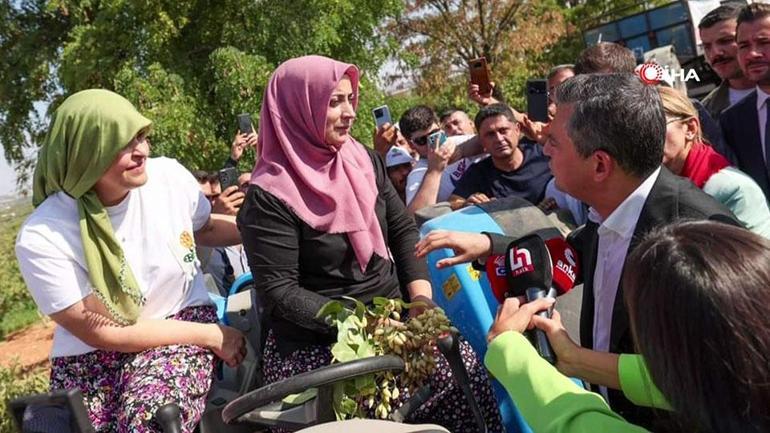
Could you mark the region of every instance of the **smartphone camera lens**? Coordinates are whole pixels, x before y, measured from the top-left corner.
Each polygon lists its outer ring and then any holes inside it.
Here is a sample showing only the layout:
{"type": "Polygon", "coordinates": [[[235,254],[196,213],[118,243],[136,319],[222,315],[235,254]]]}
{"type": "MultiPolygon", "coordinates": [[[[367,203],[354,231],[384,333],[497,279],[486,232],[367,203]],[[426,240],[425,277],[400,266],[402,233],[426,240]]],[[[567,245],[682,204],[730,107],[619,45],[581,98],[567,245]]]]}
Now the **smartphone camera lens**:
{"type": "Polygon", "coordinates": [[[374,111],[375,117],[382,117],[383,115],[383,110],[381,109],[377,109],[374,111]]]}

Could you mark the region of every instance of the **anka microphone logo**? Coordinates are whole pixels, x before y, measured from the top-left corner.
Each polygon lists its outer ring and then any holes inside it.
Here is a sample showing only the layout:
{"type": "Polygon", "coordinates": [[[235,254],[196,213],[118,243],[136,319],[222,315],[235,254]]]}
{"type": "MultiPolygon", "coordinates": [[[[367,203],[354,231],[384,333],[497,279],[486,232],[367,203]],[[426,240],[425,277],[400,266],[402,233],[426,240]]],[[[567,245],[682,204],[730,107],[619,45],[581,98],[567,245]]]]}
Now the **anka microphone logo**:
{"type": "Polygon", "coordinates": [[[635,72],[642,82],[648,85],[656,85],[664,81],[671,85],[677,79],[681,82],[689,81],[693,79],[700,83],[700,79],[695,70],[691,69],[686,70],[682,69],[675,70],[667,67],[664,67],[656,63],[644,63],[639,65],[635,68],[635,72]]]}
{"type": "Polygon", "coordinates": [[[577,265],[573,252],[571,248],[565,248],[564,254],[568,262],[569,262],[570,266],[574,267],[577,265]]]}
{"type": "Polygon", "coordinates": [[[532,263],[531,254],[527,249],[521,248],[514,248],[510,250],[510,259],[509,261],[511,269],[511,276],[515,277],[525,273],[534,271],[534,267],[532,263]]]}

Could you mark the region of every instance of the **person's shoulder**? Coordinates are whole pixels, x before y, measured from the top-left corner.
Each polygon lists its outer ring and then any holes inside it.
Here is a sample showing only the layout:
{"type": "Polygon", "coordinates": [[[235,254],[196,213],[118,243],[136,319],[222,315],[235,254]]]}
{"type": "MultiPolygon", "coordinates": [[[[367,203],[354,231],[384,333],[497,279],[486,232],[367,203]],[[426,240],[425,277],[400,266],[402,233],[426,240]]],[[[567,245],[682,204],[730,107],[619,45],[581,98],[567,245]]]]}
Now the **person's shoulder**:
{"type": "Polygon", "coordinates": [[[670,184],[676,192],[676,200],[677,206],[670,209],[676,218],[692,218],[696,219],[705,218],[709,218],[715,215],[719,215],[728,216],[734,219],[734,215],[722,204],[713,197],[693,184],[690,180],[673,174],[666,170],[663,170],[660,177],[664,184],[670,184]]]}
{"type": "Polygon", "coordinates": [[[720,116],[720,119],[729,117],[742,116],[745,111],[756,111],[757,91],[753,89],[753,91],[736,103],[723,111],[720,116]]]}
{"type": "Polygon", "coordinates": [[[712,175],[710,179],[706,182],[702,189],[712,195],[730,196],[731,197],[739,194],[747,197],[764,200],[764,194],[758,184],[749,176],[735,167],[726,167],[712,175]]]}
{"type": "Polygon", "coordinates": [[[729,90],[729,88],[726,81],[722,81],[719,85],[710,91],[701,101],[704,105],[708,107],[713,104],[716,103],[721,96],[726,95],[729,90]]]}
{"type": "Polygon", "coordinates": [[[79,238],[80,234],[79,216],[76,201],[61,191],[46,198],[26,219],[21,226],[16,238],[16,248],[33,248],[61,242],[62,239],[79,238]]]}
{"type": "Polygon", "coordinates": [[[22,228],[55,223],[56,224],[66,224],[70,223],[79,226],[79,215],[76,200],[63,192],[57,192],[47,197],[40,205],[35,208],[22,225],[22,228]]]}
{"type": "Polygon", "coordinates": [[[165,174],[176,175],[180,173],[186,173],[187,175],[191,175],[187,169],[180,163],[176,159],[163,156],[149,158],[146,160],[148,176],[150,179],[154,175],[165,174]]]}

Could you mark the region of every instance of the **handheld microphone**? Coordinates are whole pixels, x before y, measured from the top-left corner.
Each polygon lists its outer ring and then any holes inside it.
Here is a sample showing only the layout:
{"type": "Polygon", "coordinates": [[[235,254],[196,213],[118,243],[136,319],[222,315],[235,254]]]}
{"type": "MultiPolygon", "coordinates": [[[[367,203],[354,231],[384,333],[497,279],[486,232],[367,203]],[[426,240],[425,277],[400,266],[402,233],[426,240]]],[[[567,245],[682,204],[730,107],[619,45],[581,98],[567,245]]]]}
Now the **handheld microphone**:
{"type": "MultiPolygon", "coordinates": [[[[514,296],[525,296],[528,302],[548,296],[548,292],[551,288],[553,280],[553,274],[550,254],[544,240],[536,234],[531,234],[512,242],[508,247],[505,255],[508,284],[514,296]]],[[[544,331],[534,328],[534,344],[539,354],[550,363],[555,365],[556,357],[544,331]]],[[[537,314],[544,317],[549,317],[549,312],[545,310],[537,314]]]]}
{"type": "Polygon", "coordinates": [[[507,279],[507,273],[505,261],[505,255],[490,255],[486,261],[485,266],[485,271],[493,294],[499,303],[503,304],[508,294],[509,287],[507,279]]]}
{"type": "Polygon", "coordinates": [[[561,237],[557,237],[546,240],[545,243],[548,250],[552,265],[553,280],[552,287],[555,291],[555,295],[560,296],[568,292],[574,288],[575,283],[580,275],[580,267],[577,254],[573,248],[561,237]]]}

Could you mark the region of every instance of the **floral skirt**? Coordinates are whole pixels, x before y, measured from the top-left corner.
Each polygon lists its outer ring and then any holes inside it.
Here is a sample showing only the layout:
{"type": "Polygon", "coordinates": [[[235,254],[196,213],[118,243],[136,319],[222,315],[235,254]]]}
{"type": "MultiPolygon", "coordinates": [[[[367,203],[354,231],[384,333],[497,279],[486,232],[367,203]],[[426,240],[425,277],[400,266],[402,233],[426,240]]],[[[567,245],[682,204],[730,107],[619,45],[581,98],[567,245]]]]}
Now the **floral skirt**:
{"type": "MultiPolygon", "coordinates": [[[[452,373],[447,361],[436,348],[436,370],[428,381],[432,392],[430,398],[420,407],[412,412],[406,422],[413,424],[431,423],[440,425],[455,433],[472,432],[479,431],[465,396],[459,386],[452,378],[452,373]]],[[[270,331],[268,335],[264,351],[264,377],[266,383],[271,383],[331,364],[332,356],[329,346],[314,345],[295,351],[286,357],[281,357],[274,334],[270,331]]],[[[487,372],[468,343],[461,340],[460,351],[471,382],[471,387],[485,420],[490,433],[503,432],[502,422],[487,372]]],[[[401,387],[398,402],[393,405],[397,409],[410,397],[407,389],[401,387]]]]}
{"type": "MultiPolygon", "coordinates": [[[[80,388],[91,421],[97,432],[138,433],[162,431],[153,419],[157,409],[168,403],[178,403],[182,413],[184,432],[192,432],[199,421],[205,405],[205,398],[211,385],[215,358],[213,352],[198,346],[188,345],[161,346],[136,353],[125,353],[99,350],[80,355],[52,358],[51,390],[80,388]]],[[[187,307],[170,318],[191,322],[212,323],[217,321],[216,310],[213,306],[187,307]]]]}

